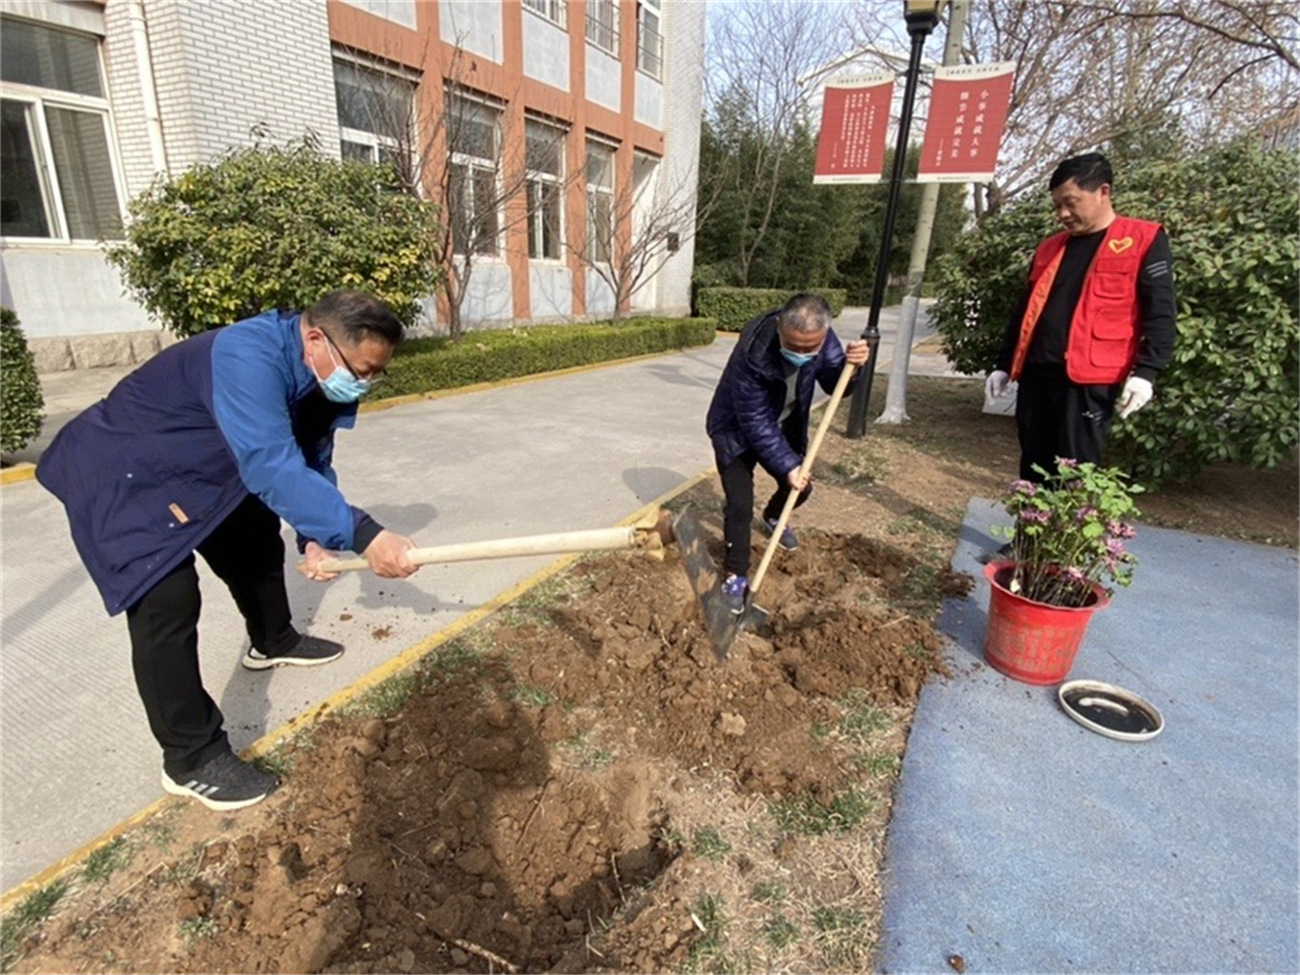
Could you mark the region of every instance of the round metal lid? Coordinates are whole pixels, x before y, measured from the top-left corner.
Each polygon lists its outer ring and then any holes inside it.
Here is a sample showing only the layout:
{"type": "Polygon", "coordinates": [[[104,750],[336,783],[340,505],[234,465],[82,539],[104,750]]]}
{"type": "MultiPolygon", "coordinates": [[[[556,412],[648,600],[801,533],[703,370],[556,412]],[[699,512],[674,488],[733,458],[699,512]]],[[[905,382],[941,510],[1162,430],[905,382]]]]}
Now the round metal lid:
{"type": "Polygon", "coordinates": [[[1155,737],[1164,727],[1163,717],[1153,705],[1129,691],[1111,684],[1089,680],[1073,680],[1062,684],[1058,691],[1058,698],[1065,712],[1083,726],[1097,733],[1122,741],[1144,741],[1155,737]]]}

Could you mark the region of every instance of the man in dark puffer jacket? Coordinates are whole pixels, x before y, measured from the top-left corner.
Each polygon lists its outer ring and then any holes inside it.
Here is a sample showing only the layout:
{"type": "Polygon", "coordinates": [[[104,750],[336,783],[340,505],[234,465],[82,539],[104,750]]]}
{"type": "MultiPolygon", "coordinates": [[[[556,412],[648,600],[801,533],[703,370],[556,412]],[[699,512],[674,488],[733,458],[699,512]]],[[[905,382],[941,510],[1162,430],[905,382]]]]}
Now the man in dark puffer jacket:
{"type": "MultiPolygon", "coordinates": [[[[826,301],[816,294],[798,294],[781,307],[761,315],[745,326],[723,373],[708,413],[707,423],[726,500],[724,527],[726,550],[722,591],[733,612],[742,611],[748,587],[750,556],[750,527],[754,513],[754,468],[761,464],[777,483],[777,489],[764,508],[763,525],[772,532],[791,489],[800,491],[796,506],[803,504],[812,491],[809,477],[799,475],[805,449],[815,381],[830,393],[847,361],[851,368],[864,364],[869,356],[867,342],[858,339],[844,348],[830,326],[832,316],[826,301]]],[[[777,543],[788,550],[797,547],[796,535],[786,528],[777,543]]]]}

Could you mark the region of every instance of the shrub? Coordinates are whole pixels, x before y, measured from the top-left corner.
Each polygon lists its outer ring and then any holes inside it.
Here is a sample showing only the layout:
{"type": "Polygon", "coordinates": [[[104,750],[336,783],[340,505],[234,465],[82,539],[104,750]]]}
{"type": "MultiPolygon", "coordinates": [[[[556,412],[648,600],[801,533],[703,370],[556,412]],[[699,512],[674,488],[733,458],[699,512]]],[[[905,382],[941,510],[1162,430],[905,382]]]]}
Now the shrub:
{"type": "Polygon", "coordinates": [[[0,451],[10,453],[21,449],[39,434],[43,420],[44,401],[32,353],[28,347],[16,314],[11,309],[0,307],[0,451]]]}
{"type": "MultiPolygon", "coordinates": [[[[1116,208],[1124,214],[1162,222],[1170,238],[1179,305],[1178,340],[1172,363],[1157,380],[1154,402],[1112,429],[1109,459],[1149,486],[1194,477],[1205,465],[1229,460],[1267,469],[1292,457],[1300,437],[1300,326],[1295,301],[1300,289],[1300,245],[1295,232],[1300,196],[1296,156],[1287,150],[1265,150],[1249,139],[1174,159],[1149,161],[1120,176],[1116,208]]],[[[959,371],[979,373],[992,367],[1009,314],[1022,290],[1035,242],[1052,230],[1045,200],[1037,198],[987,219],[939,263],[939,299],[932,313],[943,336],[945,353],[959,371]]]]}
{"type": "Polygon", "coordinates": [[[377,398],[420,393],[518,377],[667,350],[710,344],[714,339],[715,323],[712,319],[670,319],[636,318],[614,323],[564,325],[473,332],[464,335],[458,343],[444,337],[414,339],[399,346],[388,367],[388,379],[370,398],[377,398]]]}
{"type": "MultiPolygon", "coordinates": [[[[717,320],[719,330],[740,332],[748,322],[760,314],[782,305],[799,291],[782,289],[760,289],[728,287],[703,287],[698,290],[697,301],[699,314],[717,320]]],[[[824,297],[830,306],[833,316],[838,316],[843,310],[846,299],[845,289],[809,289],[824,297]]]]}
{"type": "Polygon", "coordinates": [[[197,165],[172,179],[161,178],[131,202],[125,241],[107,247],[107,258],[119,269],[129,292],[170,330],[184,337],[246,318],[273,307],[305,308],[333,288],[365,289],[390,306],[406,325],[414,321],[422,301],[434,291],[441,276],[433,261],[437,221],[433,205],[392,189],[392,169],[355,161],[341,162],[320,153],[310,137],[281,147],[253,146],[233,149],[214,162],[197,165]]]}

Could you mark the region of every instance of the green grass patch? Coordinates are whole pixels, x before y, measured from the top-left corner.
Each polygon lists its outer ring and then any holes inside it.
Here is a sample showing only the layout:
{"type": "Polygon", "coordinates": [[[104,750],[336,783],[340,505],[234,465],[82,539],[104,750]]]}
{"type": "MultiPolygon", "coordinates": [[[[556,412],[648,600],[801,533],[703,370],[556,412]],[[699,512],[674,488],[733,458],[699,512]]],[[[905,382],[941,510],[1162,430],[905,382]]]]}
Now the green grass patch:
{"type": "Polygon", "coordinates": [[[186,944],[187,949],[192,949],[195,943],[202,940],[214,937],[219,931],[216,919],[206,916],[184,919],[179,924],[179,931],[186,944]]]}
{"type": "Polygon", "coordinates": [[[555,695],[547,689],[540,686],[521,684],[512,688],[509,693],[509,698],[524,707],[533,708],[542,708],[550,705],[555,702],[555,695]]]}
{"type": "Polygon", "coordinates": [[[854,767],[860,771],[875,778],[880,778],[895,775],[901,766],[901,760],[898,755],[886,754],[860,754],[853,760],[854,767]]]}
{"type": "Polygon", "coordinates": [[[371,688],[339,711],[344,717],[388,717],[400,711],[404,706],[417,685],[416,676],[408,671],[396,675],[371,688]]]}
{"type": "Polygon", "coordinates": [[[779,913],[765,922],[761,929],[762,934],[773,948],[782,949],[796,942],[799,936],[799,930],[796,924],[784,915],[779,913]]]}
{"type": "Polygon", "coordinates": [[[707,826],[695,831],[692,849],[695,855],[707,860],[716,861],[723,859],[732,850],[732,846],[722,835],[720,830],[714,826],[707,826]]]}
{"type": "Polygon", "coordinates": [[[862,961],[870,955],[872,946],[861,934],[866,924],[866,916],[860,911],[848,908],[823,906],[814,911],[813,920],[817,943],[828,965],[839,966],[862,961]]]}
{"type": "Polygon", "coordinates": [[[840,702],[843,713],[838,726],[839,733],[847,740],[856,744],[865,744],[892,725],[892,719],[888,713],[868,700],[862,690],[854,689],[840,702]]]}
{"type": "Polygon", "coordinates": [[[756,900],[763,903],[776,904],[783,903],[787,896],[787,889],[777,881],[764,881],[755,884],[751,891],[751,896],[756,900]]]}
{"type": "Polygon", "coordinates": [[[769,811],[782,835],[820,836],[850,830],[863,822],[872,810],[872,801],[863,791],[854,786],[837,795],[830,803],[823,804],[808,794],[775,801],[769,804],[769,811]]]}
{"type": "Polygon", "coordinates": [[[119,869],[129,861],[130,853],[124,836],[118,836],[109,842],[98,847],[87,856],[82,866],[82,876],[89,883],[103,884],[119,869]]]}
{"type": "Polygon", "coordinates": [[[33,927],[48,917],[69,889],[66,880],[58,880],[35,891],[17,904],[0,924],[0,970],[8,972],[22,954],[22,943],[33,927]]]}
{"type": "Polygon", "coordinates": [[[615,761],[613,752],[602,746],[591,732],[583,731],[558,744],[572,765],[582,771],[595,773],[609,767],[615,761]]]}
{"type": "Polygon", "coordinates": [[[726,930],[728,925],[724,901],[720,894],[710,892],[702,895],[692,906],[691,913],[692,919],[701,931],[701,935],[694,943],[682,970],[689,975],[700,973],[720,973],[724,975],[754,971],[753,966],[749,964],[747,958],[733,956],[727,950],[726,930]]]}

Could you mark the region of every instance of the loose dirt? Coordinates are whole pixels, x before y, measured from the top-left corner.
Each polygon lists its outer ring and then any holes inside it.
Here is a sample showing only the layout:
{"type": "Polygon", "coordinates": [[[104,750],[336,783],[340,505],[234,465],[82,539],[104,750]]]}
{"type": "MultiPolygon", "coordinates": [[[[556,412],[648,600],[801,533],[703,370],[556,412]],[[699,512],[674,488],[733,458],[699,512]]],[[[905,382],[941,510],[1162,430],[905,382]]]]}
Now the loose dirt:
{"type": "MultiPolygon", "coordinates": [[[[744,634],[720,661],[705,634],[677,552],[658,562],[623,555],[585,559],[344,710],[325,715],[271,756],[285,784],[262,805],[228,816],[180,801],[115,844],[94,876],[85,868],[47,920],[27,926],[7,948],[13,971],[334,972],[454,972],[863,971],[880,934],[878,877],[891,798],[912,712],[924,681],[949,679],[932,619],[943,598],[964,595],[971,582],[946,568],[968,498],[993,496],[1014,473],[1015,443],[1008,419],[979,415],[977,382],[917,381],[910,425],[870,431],[865,442],[829,436],[812,501],[797,513],[800,549],[778,554],[762,602],[774,614],[771,637],[744,634]]],[[[1211,481],[1228,501],[1219,508],[1189,489],[1155,502],[1164,524],[1194,517],[1204,532],[1208,510],[1232,533],[1295,541],[1294,469],[1288,481],[1252,473],[1253,495],[1222,471],[1211,481]]],[[[707,482],[687,495],[713,539],[720,537],[720,494],[707,482]]]]}

